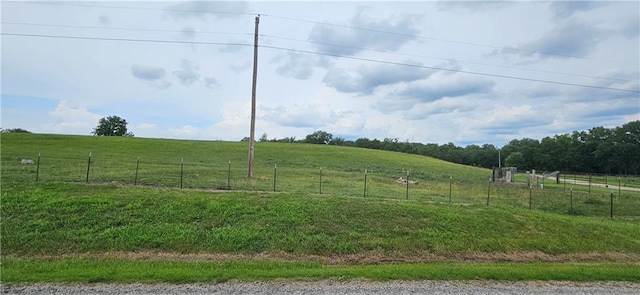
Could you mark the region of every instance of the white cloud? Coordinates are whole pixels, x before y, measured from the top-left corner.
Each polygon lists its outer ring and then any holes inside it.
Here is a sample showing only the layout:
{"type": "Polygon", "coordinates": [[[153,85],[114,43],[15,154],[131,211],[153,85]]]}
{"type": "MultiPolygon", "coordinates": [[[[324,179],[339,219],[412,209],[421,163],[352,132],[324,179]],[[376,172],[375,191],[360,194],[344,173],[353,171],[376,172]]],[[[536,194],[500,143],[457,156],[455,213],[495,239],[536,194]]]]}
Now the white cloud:
{"type": "Polygon", "coordinates": [[[324,53],[340,55],[353,55],[363,50],[362,48],[396,51],[404,44],[414,39],[420,33],[418,22],[421,17],[417,15],[408,13],[401,16],[393,16],[383,19],[377,19],[367,15],[367,8],[363,7],[359,7],[355,15],[349,19],[348,24],[339,26],[335,26],[328,24],[316,24],[313,28],[308,39],[314,42],[317,49],[324,53]],[[384,34],[391,31],[394,34],[384,34]]]}
{"type": "Polygon", "coordinates": [[[89,135],[102,116],[93,113],[82,107],[75,107],[69,106],[67,102],[61,100],[53,111],[49,112],[49,114],[53,120],[44,126],[43,127],[44,132],[50,133],[79,134],[89,135]]]}
{"type": "Polygon", "coordinates": [[[164,42],[134,42],[2,35],[2,126],[26,128],[34,132],[89,134],[101,115],[119,114],[130,122],[135,136],[173,138],[235,140],[248,136],[253,57],[252,46],[233,46],[228,43],[252,44],[255,12],[261,14],[259,33],[256,134],[268,133],[270,138],[294,136],[301,138],[317,129],[352,138],[399,138],[424,142],[489,143],[499,145],[517,137],[549,136],[604,124],[617,126],[637,118],[640,86],[638,28],[640,3],[632,1],[587,3],[543,2],[412,2],[262,2],[211,1],[167,2],[122,2],[122,6],[136,8],[112,10],[100,7],[77,7],[64,2],[51,5],[3,1],[3,33],[81,36],[122,39],[150,39],[164,42]],[[628,92],[498,78],[490,74],[623,89],[628,92]],[[66,27],[8,24],[21,22],[70,25],[66,27]],[[446,68],[489,75],[438,71],[430,68],[446,68]],[[491,51],[513,47],[521,50],[491,55],[491,51]],[[553,57],[523,50],[544,51],[558,55],[553,57]],[[118,30],[114,27],[139,28],[144,30],[118,30]],[[393,63],[410,63],[418,67],[398,66],[393,63]],[[212,44],[180,43],[186,41],[205,42],[212,44]],[[458,61],[442,65],[442,61],[458,61]],[[110,28],[90,28],[98,25],[110,28]]]}

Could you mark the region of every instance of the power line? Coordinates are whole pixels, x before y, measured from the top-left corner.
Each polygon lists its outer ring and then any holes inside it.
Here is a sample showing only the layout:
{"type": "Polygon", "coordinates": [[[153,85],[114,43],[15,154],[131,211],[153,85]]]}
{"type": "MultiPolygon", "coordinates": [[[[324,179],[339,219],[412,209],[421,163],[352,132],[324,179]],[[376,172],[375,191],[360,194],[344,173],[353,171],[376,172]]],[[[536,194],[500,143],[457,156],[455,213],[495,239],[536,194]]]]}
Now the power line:
{"type": "Polygon", "coordinates": [[[176,12],[197,13],[221,14],[236,15],[254,15],[257,13],[249,12],[239,12],[217,11],[188,10],[186,9],[159,8],[141,7],[120,6],[102,5],[93,5],[76,3],[60,2],[48,2],[26,1],[6,1],[6,3],[12,3],[35,4],[43,5],[66,6],[98,8],[121,9],[139,10],[170,11],[176,12]]]}
{"type": "MultiPolygon", "coordinates": [[[[348,59],[387,64],[411,67],[462,73],[500,78],[561,85],[589,88],[606,90],[610,90],[634,93],[640,93],[640,90],[633,90],[618,88],[581,84],[529,78],[505,75],[487,73],[452,69],[446,68],[395,62],[371,59],[367,58],[348,56],[288,48],[264,45],[259,47],[279,50],[329,56],[348,59]]],[[[251,44],[245,43],[233,43],[213,42],[191,41],[161,40],[145,39],[109,38],[54,35],[25,34],[15,33],[6,33],[2,32],[1,35],[27,37],[50,38],[69,39],[92,40],[112,41],[135,42],[167,43],[188,44],[218,45],[237,46],[252,46],[251,44]]]]}
{"type": "Polygon", "coordinates": [[[169,11],[177,12],[196,13],[224,14],[235,15],[260,15],[273,18],[307,23],[328,26],[359,30],[377,33],[386,34],[444,42],[453,43],[497,49],[503,49],[528,53],[582,59],[624,64],[638,64],[637,62],[621,61],[593,58],[583,56],[558,54],[542,51],[511,47],[507,47],[478,43],[425,36],[387,31],[366,28],[322,22],[297,18],[257,13],[258,12],[242,12],[214,11],[179,9],[165,8],[134,7],[122,6],[98,5],[92,5],[75,3],[43,2],[35,2],[7,1],[7,3],[15,3],[38,4],[49,5],[70,6],[102,8],[121,9],[144,10],[169,11]]]}
{"type": "Polygon", "coordinates": [[[403,53],[387,50],[382,50],[367,48],[353,46],[334,44],[330,43],[305,40],[262,34],[261,36],[285,40],[308,43],[322,45],[330,46],[353,49],[375,52],[386,53],[404,56],[426,58],[448,61],[455,61],[469,64],[473,64],[503,68],[545,73],[557,74],[571,76],[613,81],[628,82],[632,82],[632,80],[615,78],[608,78],[591,76],[578,74],[543,70],[501,65],[481,63],[476,62],[466,61],[449,58],[436,57],[412,54],[403,53]]]}
{"type": "MultiPolygon", "coordinates": [[[[42,27],[55,27],[68,28],[91,29],[118,30],[125,31],[132,31],[155,32],[183,33],[184,33],[184,30],[171,30],[157,29],[135,28],[117,27],[95,26],[66,25],[54,24],[33,23],[17,22],[4,22],[4,21],[0,24],[17,25],[35,26],[42,27]]],[[[250,33],[237,33],[231,32],[209,31],[197,31],[197,33],[211,34],[232,35],[253,35],[250,33]]]]}
{"type": "Polygon", "coordinates": [[[69,36],[57,35],[48,35],[32,34],[10,33],[6,33],[2,32],[1,35],[12,36],[28,37],[49,38],[68,39],[91,40],[113,41],[136,42],[164,43],[190,44],[213,45],[238,46],[252,46],[251,44],[245,43],[236,43],[214,42],[192,41],[165,40],[143,39],[112,38],[96,37],[69,36]]]}
{"type": "Polygon", "coordinates": [[[633,90],[600,86],[555,81],[529,78],[505,75],[487,73],[452,69],[439,67],[427,66],[379,60],[358,57],[348,56],[303,50],[264,45],[259,47],[288,51],[336,57],[355,60],[403,66],[429,69],[453,72],[501,78],[527,81],[553,84],[571,86],[618,91],[634,93],[640,94],[640,90],[633,90]]]}
{"type": "MultiPolygon", "coordinates": [[[[535,72],[547,73],[587,78],[603,80],[626,82],[631,82],[631,80],[615,78],[608,78],[569,73],[535,69],[530,69],[519,67],[491,64],[482,63],[438,57],[401,53],[388,50],[382,50],[360,47],[305,40],[262,34],[260,36],[277,39],[329,46],[354,49],[366,51],[385,53],[404,56],[416,57],[434,59],[448,61],[455,61],[469,64],[473,64],[503,68],[535,72]]],[[[1,22],[2,24],[15,25],[21,25],[43,27],[80,28],[78,29],[97,29],[112,30],[133,31],[156,32],[184,33],[184,30],[170,30],[156,29],[136,28],[116,27],[94,26],[68,25],[36,23],[18,22],[1,22]]],[[[240,33],[213,31],[199,31],[196,33],[203,34],[240,35],[253,35],[250,33],[240,33]]]]}
{"type": "Polygon", "coordinates": [[[286,20],[294,21],[313,24],[358,30],[376,33],[400,36],[445,42],[453,43],[498,49],[504,49],[514,51],[552,56],[566,57],[580,59],[592,60],[615,63],[628,64],[639,64],[636,62],[628,62],[593,58],[581,56],[557,54],[543,51],[523,49],[521,48],[497,46],[493,45],[455,40],[451,40],[440,38],[418,35],[394,32],[358,27],[322,22],[308,20],[296,18],[271,15],[267,14],[262,14],[263,16],[286,20]]]}

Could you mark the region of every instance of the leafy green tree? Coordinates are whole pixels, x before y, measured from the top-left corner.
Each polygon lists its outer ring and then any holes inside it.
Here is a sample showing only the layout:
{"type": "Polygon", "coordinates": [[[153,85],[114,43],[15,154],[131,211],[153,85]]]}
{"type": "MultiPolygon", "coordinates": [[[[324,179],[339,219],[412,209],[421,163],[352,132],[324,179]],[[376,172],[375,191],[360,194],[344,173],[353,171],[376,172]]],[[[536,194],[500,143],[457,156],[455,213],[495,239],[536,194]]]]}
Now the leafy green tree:
{"type": "Polygon", "coordinates": [[[11,128],[7,129],[0,129],[1,131],[1,133],[31,133],[31,132],[25,129],[19,128],[11,128]]]}
{"type": "Polygon", "coordinates": [[[328,143],[331,145],[336,145],[340,146],[344,145],[345,141],[345,139],[340,137],[335,137],[328,143]]]}
{"type": "Polygon", "coordinates": [[[98,136],[123,136],[132,137],[135,135],[132,133],[127,131],[127,121],[119,116],[109,116],[100,119],[97,126],[93,130],[92,134],[98,136]]]}
{"type": "Polygon", "coordinates": [[[508,167],[524,167],[525,165],[525,160],[522,153],[520,152],[512,152],[505,160],[505,165],[508,167]]]}
{"type": "Polygon", "coordinates": [[[320,144],[328,144],[332,141],[333,135],[324,131],[319,130],[311,134],[307,135],[304,141],[305,143],[320,144]]]}

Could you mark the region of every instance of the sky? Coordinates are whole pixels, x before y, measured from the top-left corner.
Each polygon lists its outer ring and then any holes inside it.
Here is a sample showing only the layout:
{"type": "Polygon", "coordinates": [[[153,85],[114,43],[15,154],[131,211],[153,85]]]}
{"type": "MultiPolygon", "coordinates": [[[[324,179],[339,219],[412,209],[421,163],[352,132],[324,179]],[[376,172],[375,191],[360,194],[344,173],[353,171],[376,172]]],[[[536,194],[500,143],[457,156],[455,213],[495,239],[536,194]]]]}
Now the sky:
{"type": "Polygon", "coordinates": [[[483,144],[505,145],[513,139],[546,137],[602,126],[610,128],[640,119],[640,1],[617,1],[492,2],[482,1],[216,1],[1,1],[1,128],[23,128],[35,133],[90,135],[100,118],[115,115],[127,119],[128,129],[138,137],[236,141],[249,136],[253,67],[255,18],[259,15],[256,103],[256,137],[301,139],[319,129],[352,141],[362,137],[426,143],[483,144]]]}

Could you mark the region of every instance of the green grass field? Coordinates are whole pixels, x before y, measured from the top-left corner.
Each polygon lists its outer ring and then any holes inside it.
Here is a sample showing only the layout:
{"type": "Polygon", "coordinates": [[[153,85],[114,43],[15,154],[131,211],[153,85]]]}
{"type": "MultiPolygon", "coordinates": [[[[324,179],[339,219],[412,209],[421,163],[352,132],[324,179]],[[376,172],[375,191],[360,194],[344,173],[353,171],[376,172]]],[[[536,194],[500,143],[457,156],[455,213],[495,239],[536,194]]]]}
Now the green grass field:
{"type": "Polygon", "coordinates": [[[384,279],[621,280],[640,281],[640,219],[638,193],[625,192],[615,200],[616,219],[609,219],[608,191],[572,196],[574,212],[569,212],[569,196],[561,189],[533,190],[533,210],[529,210],[529,191],[519,186],[488,185],[489,170],[453,164],[415,155],[333,146],[275,143],[256,143],[256,177],[250,181],[245,178],[246,143],[20,134],[2,134],[2,163],[1,233],[3,282],[123,282],[255,280],[280,278],[301,279],[350,278],[384,279]],[[418,185],[410,185],[408,201],[405,186],[393,182],[408,171],[418,185]],[[21,158],[36,158],[41,153],[37,182],[35,165],[20,165],[21,158]],[[140,156],[139,186],[134,186],[136,157],[140,156]],[[231,191],[211,189],[227,186],[229,164],[231,160],[231,191]],[[89,184],[85,184],[89,150],[92,154],[89,184]],[[184,161],[183,189],[179,189],[181,157],[184,161]],[[274,164],[278,164],[276,193],[273,189],[274,164]],[[368,172],[367,196],[364,198],[364,169],[368,172]],[[198,260],[209,255],[224,255],[220,258],[198,260]],[[323,172],[322,191],[320,195],[320,167],[323,172]],[[203,269],[203,274],[195,275],[192,269],[203,269]],[[637,275],[623,275],[614,269],[637,275]]]}

